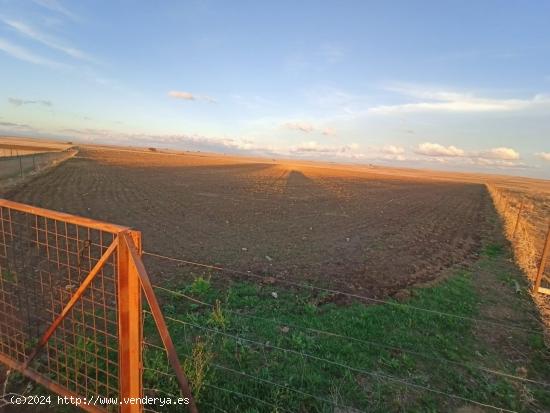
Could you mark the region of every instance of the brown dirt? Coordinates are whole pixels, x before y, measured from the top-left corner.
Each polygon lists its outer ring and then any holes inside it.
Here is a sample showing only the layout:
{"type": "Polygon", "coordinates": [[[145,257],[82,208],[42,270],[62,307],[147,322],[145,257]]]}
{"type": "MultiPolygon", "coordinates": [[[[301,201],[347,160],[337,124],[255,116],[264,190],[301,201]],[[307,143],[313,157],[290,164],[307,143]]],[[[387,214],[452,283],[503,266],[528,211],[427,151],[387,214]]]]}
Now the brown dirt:
{"type": "MultiPolygon", "coordinates": [[[[302,280],[377,296],[392,294],[411,285],[432,280],[446,268],[470,261],[475,256],[487,226],[485,215],[492,202],[483,185],[423,177],[387,175],[368,168],[285,162],[196,154],[157,153],[145,150],[118,150],[110,148],[83,147],[79,155],[55,169],[4,195],[9,199],[134,227],[143,231],[144,249],[151,252],[276,276],[302,280]]],[[[158,260],[148,258],[147,264],[153,277],[169,276],[167,266],[158,260]]]]}

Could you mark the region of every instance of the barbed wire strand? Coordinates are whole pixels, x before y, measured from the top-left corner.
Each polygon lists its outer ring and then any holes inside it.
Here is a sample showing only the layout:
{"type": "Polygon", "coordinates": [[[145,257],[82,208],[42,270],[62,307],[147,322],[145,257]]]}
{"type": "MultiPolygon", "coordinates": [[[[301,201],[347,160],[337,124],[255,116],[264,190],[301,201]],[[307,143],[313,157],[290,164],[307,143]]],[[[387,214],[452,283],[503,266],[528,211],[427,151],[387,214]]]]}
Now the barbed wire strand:
{"type": "MultiPolygon", "coordinates": [[[[463,363],[441,357],[435,357],[427,354],[404,348],[398,346],[394,346],[370,340],[366,340],[329,331],[302,326],[291,323],[283,323],[274,319],[245,314],[229,309],[223,309],[227,312],[241,317],[271,322],[275,324],[279,327],[289,327],[309,331],[318,334],[335,337],[367,345],[378,347],[409,354],[424,358],[432,361],[443,362],[467,369],[470,368],[511,379],[538,385],[544,387],[550,387],[550,383],[543,382],[492,369],[482,366],[478,366],[467,363],[463,363]]],[[[188,299],[195,303],[213,308],[214,305],[194,298],[182,293],[159,286],[153,284],[153,288],[178,296],[188,299]]]]}
{"type": "MultiPolygon", "coordinates": [[[[259,346],[297,355],[324,363],[332,365],[379,379],[383,379],[414,388],[469,403],[503,412],[512,413],[517,413],[516,411],[503,408],[477,401],[472,399],[414,383],[409,382],[400,378],[383,373],[378,373],[354,367],[338,362],[295,350],[277,346],[267,343],[263,343],[214,329],[198,325],[182,320],[167,316],[165,317],[167,320],[196,328],[201,330],[208,331],[231,338],[239,342],[248,342],[259,346]]],[[[151,315],[150,311],[143,310],[151,315]]]]}
{"type": "Polygon", "coordinates": [[[534,334],[544,334],[542,330],[535,330],[509,324],[505,324],[493,321],[480,319],[424,308],[382,299],[375,298],[336,290],[327,288],[310,285],[295,281],[273,277],[264,276],[248,271],[243,271],[226,268],[218,266],[190,261],[149,252],[143,251],[143,254],[167,260],[216,270],[250,277],[266,281],[277,282],[300,288],[308,289],[333,294],[342,295],[357,299],[393,306],[400,308],[424,312],[429,314],[458,319],[471,322],[488,324],[506,329],[513,329],[534,334]]]}

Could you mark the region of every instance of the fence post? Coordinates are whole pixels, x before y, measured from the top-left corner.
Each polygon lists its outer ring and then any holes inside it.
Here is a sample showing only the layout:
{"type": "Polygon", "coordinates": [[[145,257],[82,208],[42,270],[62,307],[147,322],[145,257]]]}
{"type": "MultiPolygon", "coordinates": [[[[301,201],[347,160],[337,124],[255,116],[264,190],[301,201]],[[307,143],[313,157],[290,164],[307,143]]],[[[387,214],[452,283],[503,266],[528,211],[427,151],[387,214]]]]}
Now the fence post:
{"type": "Polygon", "coordinates": [[[549,223],[546,239],[541,258],[537,274],[534,285],[534,292],[537,293],[539,292],[541,282],[543,273],[545,268],[546,260],[550,251],[550,225],[549,223]]]}
{"type": "Polygon", "coordinates": [[[23,175],[23,169],[21,155],[18,154],[19,163],[20,169],[20,176],[22,179],[23,175]]]}
{"type": "Polygon", "coordinates": [[[515,222],[514,229],[512,235],[512,239],[514,239],[519,225],[520,217],[521,219],[521,214],[523,210],[524,205],[524,201],[522,200],[519,207],[517,217],[515,222]]]}
{"type": "MultiPolygon", "coordinates": [[[[143,411],[141,403],[125,404],[123,399],[142,398],[142,316],[140,279],[134,266],[130,264],[130,253],[121,233],[118,238],[118,247],[117,251],[118,267],[117,283],[118,287],[119,345],[119,396],[122,400],[120,407],[120,413],[135,413],[143,411]]],[[[140,244],[139,235],[132,234],[132,238],[136,244],[136,246],[140,244]]]]}

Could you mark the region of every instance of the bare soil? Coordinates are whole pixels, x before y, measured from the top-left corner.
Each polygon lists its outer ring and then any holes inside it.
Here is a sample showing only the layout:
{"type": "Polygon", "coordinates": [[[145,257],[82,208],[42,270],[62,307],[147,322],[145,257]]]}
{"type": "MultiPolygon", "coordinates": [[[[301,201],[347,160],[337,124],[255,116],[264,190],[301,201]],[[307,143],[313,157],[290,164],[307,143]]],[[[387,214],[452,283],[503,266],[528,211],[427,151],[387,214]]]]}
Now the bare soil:
{"type": "MultiPolygon", "coordinates": [[[[301,280],[377,296],[391,295],[407,287],[435,279],[444,269],[469,262],[475,258],[488,225],[486,221],[487,213],[492,207],[490,198],[483,184],[461,182],[426,176],[402,176],[381,173],[379,169],[252,159],[191,153],[162,153],[144,150],[126,150],[91,146],[81,148],[79,155],[47,173],[4,194],[5,198],[133,227],[142,231],[145,251],[242,270],[301,280]]],[[[163,262],[149,258],[147,264],[153,278],[173,276],[163,262]]]]}

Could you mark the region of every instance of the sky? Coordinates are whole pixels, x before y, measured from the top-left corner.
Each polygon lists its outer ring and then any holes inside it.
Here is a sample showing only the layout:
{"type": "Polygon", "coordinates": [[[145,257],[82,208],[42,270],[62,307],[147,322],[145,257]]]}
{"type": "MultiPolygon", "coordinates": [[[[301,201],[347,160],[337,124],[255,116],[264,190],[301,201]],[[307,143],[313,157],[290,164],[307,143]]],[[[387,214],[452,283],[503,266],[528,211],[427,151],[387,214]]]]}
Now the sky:
{"type": "Polygon", "coordinates": [[[446,1],[184,1],[0,0],[0,134],[61,138],[66,140],[261,156],[512,174],[550,179],[550,1],[446,1]]]}

